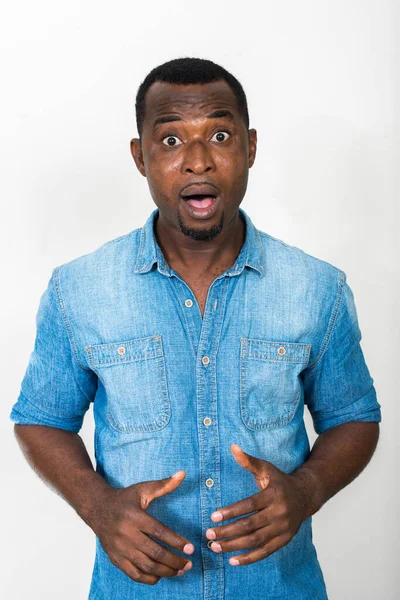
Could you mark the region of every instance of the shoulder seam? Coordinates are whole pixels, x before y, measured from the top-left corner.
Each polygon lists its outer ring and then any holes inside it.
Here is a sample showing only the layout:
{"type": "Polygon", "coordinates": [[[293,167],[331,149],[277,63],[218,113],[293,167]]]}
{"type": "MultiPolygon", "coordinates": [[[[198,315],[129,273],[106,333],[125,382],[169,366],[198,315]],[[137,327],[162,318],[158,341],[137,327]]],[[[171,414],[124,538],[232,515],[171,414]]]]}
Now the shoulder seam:
{"type": "Polygon", "coordinates": [[[316,357],[312,363],[308,365],[307,370],[313,369],[320,361],[324,355],[328,347],[330,340],[332,336],[332,332],[336,323],[343,296],[344,285],[346,280],[346,274],[341,270],[337,268],[338,286],[338,290],[326,332],[322,342],[321,347],[316,357]]]}
{"type": "MultiPolygon", "coordinates": [[[[91,370],[83,365],[79,359],[76,343],[73,335],[72,328],[70,324],[67,316],[61,289],[60,278],[60,272],[61,266],[58,266],[53,269],[54,285],[56,293],[56,297],[58,306],[66,331],[69,341],[73,357],[80,368],[86,371],[91,370]]],[[[82,389],[82,393],[84,393],[82,389]]]]}
{"type": "Polygon", "coordinates": [[[342,270],[335,265],[324,259],[314,255],[306,251],[302,248],[298,246],[288,243],[281,239],[275,237],[261,230],[259,230],[260,235],[265,237],[282,245],[286,248],[296,251],[300,253],[309,259],[316,261],[319,263],[323,263],[329,267],[339,271],[342,270]]]}
{"type": "Polygon", "coordinates": [[[86,253],[75,257],[63,263],[58,265],[59,268],[70,265],[74,263],[79,260],[89,258],[111,245],[116,244],[119,242],[136,233],[140,228],[135,229],[130,231],[114,239],[108,240],[96,247],[92,250],[87,252],[86,253]]]}
{"type": "Polygon", "coordinates": [[[110,240],[109,240],[103,244],[100,248],[104,246],[109,244],[113,244],[118,242],[124,239],[129,236],[135,234],[138,230],[142,229],[139,227],[137,228],[132,230],[114,239],[110,240]]]}
{"type": "Polygon", "coordinates": [[[257,229],[259,234],[262,236],[263,236],[267,237],[284,245],[284,246],[291,247],[291,246],[282,240],[273,236],[262,230],[258,229],[257,229]]]}

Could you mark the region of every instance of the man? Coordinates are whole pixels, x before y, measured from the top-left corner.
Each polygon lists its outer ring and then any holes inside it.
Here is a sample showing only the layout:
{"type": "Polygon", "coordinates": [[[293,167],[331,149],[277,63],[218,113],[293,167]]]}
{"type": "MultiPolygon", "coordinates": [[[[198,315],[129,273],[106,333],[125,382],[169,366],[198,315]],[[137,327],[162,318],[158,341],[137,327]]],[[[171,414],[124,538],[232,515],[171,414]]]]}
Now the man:
{"type": "Polygon", "coordinates": [[[250,129],[246,97],[240,84],[228,71],[208,60],[186,58],[170,61],[154,69],[140,86],[135,103],[139,138],[130,142],[135,165],[147,181],[156,207],[143,227],[108,242],[94,251],[55,268],[38,309],[36,343],[11,416],[22,451],[37,473],[70,504],[96,534],[96,556],[89,598],[99,600],[196,598],[207,600],[267,599],[320,600],[328,598],[312,537],[311,516],[364,469],[376,449],[382,413],[360,345],[361,336],[353,296],[343,271],[257,229],[240,206],[246,191],[248,172],[256,157],[257,131],[250,129]],[[78,434],[90,402],[94,402],[96,471],[78,434]],[[303,418],[306,404],[319,436],[311,452],[303,418]]]}

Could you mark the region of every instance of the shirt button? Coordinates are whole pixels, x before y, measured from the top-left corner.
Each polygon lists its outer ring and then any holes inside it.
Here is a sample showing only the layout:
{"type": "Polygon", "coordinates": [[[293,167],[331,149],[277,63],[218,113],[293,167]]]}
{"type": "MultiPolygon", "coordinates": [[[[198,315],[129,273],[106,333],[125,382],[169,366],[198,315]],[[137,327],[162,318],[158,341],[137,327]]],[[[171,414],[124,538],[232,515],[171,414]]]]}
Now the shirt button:
{"type": "Polygon", "coordinates": [[[210,419],[212,418],[206,417],[203,422],[207,427],[211,424],[212,420],[210,419]]]}
{"type": "Polygon", "coordinates": [[[208,548],[212,549],[211,548],[211,544],[212,544],[214,540],[208,540],[207,543],[208,548]]]}
{"type": "Polygon", "coordinates": [[[286,349],[282,346],[278,348],[278,353],[281,357],[282,356],[286,353],[286,349]]]}
{"type": "Polygon", "coordinates": [[[120,355],[124,355],[126,352],[126,348],[124,346],[120,346],[117,350],[120,355]]]}
{"type": "Polygon", "coordinates": [[[203,358],[202,356],[202,361],[203,365],[208,365],[210,361],[209,357],[208,356],[204,356],[203,358]]]}
{"type": "Polygon", "coordinates": [[[190,299],[186,299],[185,302],[185,306],[190,308],[191,307],[193,306],[193,301],[190,299]]]}
{"type": "Polygon", "coordinates": [[[206,480],[206,484],[208,488],[209,486],[209,488],[213,486],[214,484],[214,483],[213,479],[210,478],[206,480]]]}

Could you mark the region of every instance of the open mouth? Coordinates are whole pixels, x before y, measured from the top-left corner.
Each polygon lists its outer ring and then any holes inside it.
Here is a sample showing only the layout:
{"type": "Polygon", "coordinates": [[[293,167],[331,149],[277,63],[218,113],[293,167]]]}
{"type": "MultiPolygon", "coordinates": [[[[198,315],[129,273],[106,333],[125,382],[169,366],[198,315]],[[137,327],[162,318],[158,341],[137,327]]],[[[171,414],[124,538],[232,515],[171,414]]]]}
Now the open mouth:
{"type": "Polygon", "coordinates": [[[213,204],[217,197],[217,194],[213,195],[209,194],[192,194],[190,195],[181,195],[182,199],[188,203],[192,207],[196,209],[206,209],[210,208],[213,204]]]}
{"type": "Polygon", "coordinates": [[[188,215],[193,219],[207,219],[213,217],[217,210],[218,209],[220,196],[217,192],[207,192],[208,193],[198,194],[182,194],[180,197],[182,200],[188,215]]]}

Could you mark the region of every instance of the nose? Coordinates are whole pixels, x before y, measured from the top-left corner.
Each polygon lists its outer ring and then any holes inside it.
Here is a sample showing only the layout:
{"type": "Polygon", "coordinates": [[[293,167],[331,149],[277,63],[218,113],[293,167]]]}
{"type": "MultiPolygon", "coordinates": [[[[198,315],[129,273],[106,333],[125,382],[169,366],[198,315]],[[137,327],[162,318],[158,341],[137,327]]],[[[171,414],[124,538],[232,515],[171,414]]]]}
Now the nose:
{"type": "Polygon", "coordinates": [[[190,173],[201,174],[215,170],[215,164],[210,151],[202,141],[198,140],[199,141],[194,141],[186,145],[185,153],[182,165],[183,172],[190,173]]]}

